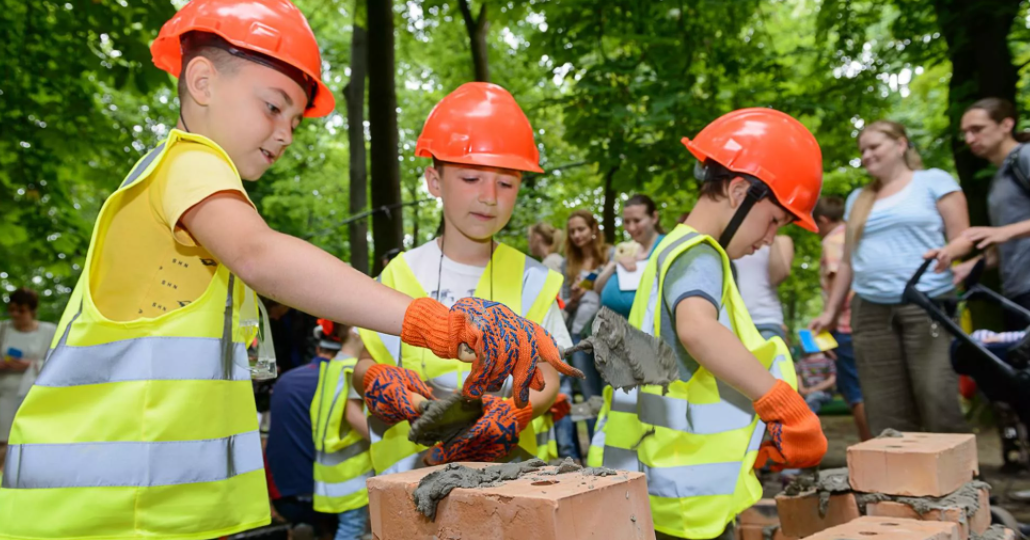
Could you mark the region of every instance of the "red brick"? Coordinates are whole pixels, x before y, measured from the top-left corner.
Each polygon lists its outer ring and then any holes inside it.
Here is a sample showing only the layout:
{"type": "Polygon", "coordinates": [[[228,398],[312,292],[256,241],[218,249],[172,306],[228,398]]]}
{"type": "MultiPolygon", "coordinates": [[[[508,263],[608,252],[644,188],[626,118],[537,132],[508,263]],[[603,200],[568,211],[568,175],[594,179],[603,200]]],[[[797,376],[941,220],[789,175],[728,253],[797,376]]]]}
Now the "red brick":
{"type": "Polygon", "coordinates": [[[967,521],[965,511],[958,507],[945,508],[928,512],[920,516],[911,506],[904,503],[892,501],[875,502],[867,505],[867,515],[873,516],[907,518],[928,521],[943,521],[957,523],[959,527],[960,537],[966,540],[970,535],[970,531],[976,535],[981,535],[991,526],[991,518],[989,502],[989,492],[982,488],[979,492],[979,508],[967,521]]]}
{"type": "MultiPolygon", "coordinates": [[[[375,540],[517,540],[531,538],[535,540],[634,539],[654,539],[654,533],[645,477],[642,473],[620,471],[618,475],[605,477],[584,476],[578,473],[544,477],[533,474],[493,487],[473,489],[455,489],[439,503],[435,523],[415,510],[412,495],[421,478],[441,467],[433,467],[371,478],[368,482],[372,533],[375,540]]],[[[484,467],[484,463],[465,463],[471,467],[484,467]]]]}
{"type": "Polygon", "coordinates": [[[922,521],[898,518],[871,517],[865,516],[840,526],[829,528],[804,540],[960,540],[957,524],[947,522],[922,521]]]}
{"type": "Polygon", "coordinates": [[[819,496],[814,490],[796,496],[780,495],[776,497],[777,508],[781,526],[785,535],[804,538],[810,536],[828,528],[849,522],[860,517],[860,513],[854,495],[850,493],[831,495],[825,515],[820,515],[819,508],[819,496]]]}
{"type": "Polygon", "coordinates": [[[780,522],[777,512],[777,502],[773,499],[761,499],[751,507],[747,509],[738,516],[738,521],[740,525],[754,525],[762,527],[773,525],[778,525],[780,522]]]}
{"type": "MultiPolygon", "coordinates": [[[[757,525],[740,525],[735,528],[735,536],[736,540],[765,540],[765,527],[757,525]]],[[[799,540],[798,538],[785,536],[778,526],[771,540],[799,540]]],[[[769,525],[775,527],[777,525],[769,525]]]]}
{"type": "Polygon", "coordinates": [[[851,487],[857,491],[885,493],[891,495],[940,497],[949,494],[971,480],[978,471],[976,442],[972,434],[945,434],[905,433],[899,438],[878,438],[849,447],[847,451],[847,458],[851,487]]]}

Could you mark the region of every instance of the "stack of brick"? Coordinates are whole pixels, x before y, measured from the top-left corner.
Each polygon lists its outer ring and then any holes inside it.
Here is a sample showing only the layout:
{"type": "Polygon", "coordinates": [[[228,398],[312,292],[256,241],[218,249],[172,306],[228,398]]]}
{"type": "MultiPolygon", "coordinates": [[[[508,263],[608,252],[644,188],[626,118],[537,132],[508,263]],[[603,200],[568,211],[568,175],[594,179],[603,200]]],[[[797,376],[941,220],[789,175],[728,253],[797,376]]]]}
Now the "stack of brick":
{"type": "Polygon", "coordinates": [[[780,527],[780,522],[777,512],[777,502],[772,499],[763,499],[739,515],[735,532],[737,540],[798,540],[797,538],[784,535],[780,527]]]}
{"type": "MultiPolygon", "coordinates": [[[[513,479],[471,488],[456,488],[438,503],[433,520],[416,510],[413,494],[423,478],[445,466],[436,466],[368,479],[372,536],[374,540],[512,540],[521,539],[548,540],[569,540],[606,539],[647,540],[655,537],[644,473],[619,471],[607,476],[596,476],[578,473],[556,474],[553,466],[513,479]]],[[[470,468],[481,468],[490,464],[478,463],[463,463],[470,468]]]]}
{"type": "Polygon", "coordinates": [[[850,447],[847,456],[848,470],[822,471],[817,480],[794,485],[776,498],[782,534],[788,537],[830,539],[878,535],[888,537],[879,540],[890,540],[898,535],[938,540],[966,540],[984,535],[990,526],[989,485],[973,480],[979,471],[974,435],[950,434],[895,433],[850,447]],[[944,525],[931,525],[927,522],[936,522],[944,525]]]}

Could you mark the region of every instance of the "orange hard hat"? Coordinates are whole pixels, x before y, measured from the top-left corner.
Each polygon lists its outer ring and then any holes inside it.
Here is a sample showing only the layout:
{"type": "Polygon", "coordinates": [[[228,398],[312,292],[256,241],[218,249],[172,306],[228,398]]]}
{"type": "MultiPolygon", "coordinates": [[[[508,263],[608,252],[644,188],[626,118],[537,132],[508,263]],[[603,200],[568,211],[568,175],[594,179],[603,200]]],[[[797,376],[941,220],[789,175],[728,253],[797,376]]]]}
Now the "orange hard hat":
{"type": "Polygon", "coordinates": [[[511,94],[498,85],[480,82],[465,83],[444,98],[432,110],[417,141],[415,152],[416,157],[430,157],[445,162],[486,166],[533,172],[544,172],[539,166],[539,152],[535,145],[532,128],[527,118],[511,94]]]}
{"type": "Polygon", "coordinates": [[[819,197],[822,185],[822,161],[820,148],[813,134],[797,120],[786,114],[769,108],[749,108],[734,111],[720,117],[705,127],[693,140],[685,137],[681,141],[691,153],[703,162],[710,159],[732,172],[751,176],[766,184],[774,195],[778,203],[795,216],[799,225],[812,232],[819,231],[812,214],[819,197]]]}
{"type": "Polygon", "coordinates": [[[280,70],[295,79],[302,78],[307,84],[298,81],[308,94],[310,100],[304,115],[308,117],[320,117],[329,114],[335,108],[335,100],[331,92],[321,80],[321,57],[315,37],[303,14],[289,0],[192,0],[163,25],[158,36],[151,46],[153,62],[159,68],[178,78],[182,67],[182,36],[190,32],[200,32],[217,35],[233,46],[251,53],[258,53],[259,62],[280,70]]]}

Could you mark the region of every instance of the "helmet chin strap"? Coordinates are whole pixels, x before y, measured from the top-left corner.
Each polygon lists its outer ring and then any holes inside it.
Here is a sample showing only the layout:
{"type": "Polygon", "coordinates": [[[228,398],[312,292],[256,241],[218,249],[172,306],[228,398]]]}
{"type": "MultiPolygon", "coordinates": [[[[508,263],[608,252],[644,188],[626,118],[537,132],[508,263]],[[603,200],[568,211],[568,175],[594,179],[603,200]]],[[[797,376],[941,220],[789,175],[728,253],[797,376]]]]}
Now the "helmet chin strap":
{"type": "Polygon", "coordinates": [[[747,180],[750,185],[744,199],[719,239],[720,246],[725,250],[727,250],[732,239],[738,229],[743,222],[754,205],[764,199],[770,196],[771,192],[767,185],[760,181],[751,177],[744,175],[738,175],[747,180]]]}

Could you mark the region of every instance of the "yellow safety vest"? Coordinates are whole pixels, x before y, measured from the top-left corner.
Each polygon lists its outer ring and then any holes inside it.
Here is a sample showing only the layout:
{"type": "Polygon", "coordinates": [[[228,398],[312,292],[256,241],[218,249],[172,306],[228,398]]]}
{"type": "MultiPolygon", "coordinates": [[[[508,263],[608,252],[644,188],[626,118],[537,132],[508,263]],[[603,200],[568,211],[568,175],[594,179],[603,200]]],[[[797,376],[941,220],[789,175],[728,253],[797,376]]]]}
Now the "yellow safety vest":
{"type": "MultiPolygon", "coordinates": [[[[559,293],[563,280],[562,276],[507,245],[499,243],[475,291],[475,296],[500,302],[527,319],[541,323],[559,293]],[[494,282],[491,288],[491,274],[494,282]]],[[[453,389],[460,388],[472,365],[450,359],[440,359],[427,349],[415,347],[402,343],[398,337],[361,329],[360,333],[366,348],[376,362],[401,366],[413,370],[442,397],[453,389]]],[[[389,425],[370,414],[371,459],[377,475],[407,471],[419,467],[421,453],[427,448],[408,441],[409,423],[405,422],[389,425]]],[[[384,284],[415,298],[428,296],[402,255],[393,259],[378,278],[384,284]]],[[[541,455],[538,440],[546,447],[553,446],[556,457],[556,445],[550,445],[550,414],[535,419],[520,435],[519,446],[526,457],[541,455]]],[[[510,377],[502,392],[511,393],[511,381],[510,377]]]]}
{"type": "Polygon", "coordinates": [[[94,229],[84,268],[60,323],[49,358],[15,418],[0,495],[0,538],[210,539],[269,524],[270,514],[260,438],[245,341],[254,335],[239,327],[240,309],[245,296],[243,283],[220,264],[205,292],[190,304],[157,317],[121,322],[105,319],[91,297],[89,276],[112,219],[123,201],[148,183],[170,147],[182,141],[205,144],[232,162],[212,140],[173,129],[168,138],[136,164],[119,189],[105,202],[94,229]]]}
{"type": "Polygon", "coordinates": [[[314,511],[326,513],[339,513],[363,507],[368,505],[367,479],[373,476],[368,441],[349,426],[345,414],[351,378],[357,358],[338,358],[320,364],[318,385],[310,410],[316,455],[314,466],[314,511]]]}
{"type": "MultiPolygon", "coordinates": [[[[603,462],[605,466],[646,472],[655,530],[680,538],[715,538],[741,512],[761,498],[762,488],[753,471],[754,461],[765,432],[765,425],[755,414],[750,400],[700,366],[687,380],[674,381],[664,395],[661,387],[647,386],[629,393],[607,390],[607,417],[602,436],[594,438],[603,446],[603,462]]],[[[660,243],[645,269],[629,320],[631,324],[655,336],[660,335],[664,278],[675,260],[688,250],[702,243],[708,243],[720,254],[723,264],[722,302],[737,337],[774,376],[796,387],[796,377],[788,349],[780,338],[763,339],[748,314],[732,276],[729,259],[715,240],[681,224],[660,243]]]]}

